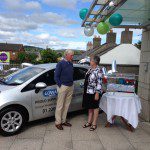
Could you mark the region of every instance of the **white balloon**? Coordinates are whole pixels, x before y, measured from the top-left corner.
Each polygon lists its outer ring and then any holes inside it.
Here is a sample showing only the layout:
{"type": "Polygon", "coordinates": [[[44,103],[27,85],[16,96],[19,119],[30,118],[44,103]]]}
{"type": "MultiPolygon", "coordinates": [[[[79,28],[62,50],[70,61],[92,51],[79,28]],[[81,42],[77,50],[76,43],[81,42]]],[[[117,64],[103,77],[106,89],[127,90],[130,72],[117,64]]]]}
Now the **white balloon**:
{"type": "Polygon", "coordinates": [[[113,1],[112,0],[109,4],[110,8],[111,7],[115,5],[113,1]]]}
{"type": "Polygon", "coordinates": [[[84,34],[89,37],[93,35],[94,33],[94,28],[90,26],[86,26],[84,29],[84,34]]]}

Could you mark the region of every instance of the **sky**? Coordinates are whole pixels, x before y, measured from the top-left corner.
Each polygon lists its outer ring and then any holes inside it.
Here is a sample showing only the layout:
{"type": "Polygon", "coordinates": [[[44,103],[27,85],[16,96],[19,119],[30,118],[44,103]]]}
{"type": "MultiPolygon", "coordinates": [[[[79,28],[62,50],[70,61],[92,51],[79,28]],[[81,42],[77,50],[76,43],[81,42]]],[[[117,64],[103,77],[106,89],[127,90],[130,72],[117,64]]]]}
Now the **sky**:
{"type": "MultiPolygon", "coordinates": [[[[81,26],[82,21],[79,16],[79,11],[83,8],[89,8],[93,0],[4,0],[0,2],[0,43],[4,42],[11,43],[17,43],[21,44],[46,48],[46,47],[56,49],[54,50],[61,49],[68,49],[66,48],[75,49],[86,50],[86,45],[88,41],[92,41],[94,35],[99,35],[95,28],[95,32],[92,37],[86,37],[84,34],[84,30],[81,26]]],[[[134,30],[133,43],[138,42],[141,38],[141,34],[142,34],[141,30],[134,30]]],[[[117,44],[121,43],[120,42],[121,31],[124,29],[114,29],[114,32],[117,32],[117,44]]],[[[102,45],[106,40],[106,35],[100,36],[102,39],[102,45]]]]}

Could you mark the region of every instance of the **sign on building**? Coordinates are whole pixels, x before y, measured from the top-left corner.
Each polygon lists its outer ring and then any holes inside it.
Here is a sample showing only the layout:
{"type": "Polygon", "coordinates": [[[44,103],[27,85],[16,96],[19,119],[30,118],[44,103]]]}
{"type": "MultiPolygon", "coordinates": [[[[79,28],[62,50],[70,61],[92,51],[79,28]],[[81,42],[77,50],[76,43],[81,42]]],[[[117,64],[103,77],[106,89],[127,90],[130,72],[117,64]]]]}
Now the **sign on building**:
{"type": "Polygon", "coordinates": [[[10,62],[10,53],[8,52],[0,52],[0,64],[9,64],[10,62]]]}

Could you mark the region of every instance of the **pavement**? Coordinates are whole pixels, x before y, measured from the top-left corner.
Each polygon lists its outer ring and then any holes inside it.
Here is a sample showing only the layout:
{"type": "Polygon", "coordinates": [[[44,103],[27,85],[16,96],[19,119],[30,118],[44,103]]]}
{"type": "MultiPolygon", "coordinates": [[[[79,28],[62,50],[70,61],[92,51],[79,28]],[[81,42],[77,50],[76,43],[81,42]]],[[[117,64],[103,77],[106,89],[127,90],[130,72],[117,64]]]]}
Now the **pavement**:
{"type": "Polygon", "coordinates": [[[9,137],[4,137],[0,136],[0,150],[150,150],[150,123],[145,123],[147,122],[140,121],[138,128],[133,132],[128,131],[122,123],[117,119],[114,126],[109,128],[105,128],[106,119],[106,115],[104,113],[99,115],[98,123],[98,127],[96,131],[89,131],[89,128],[85,129],[82,128],[82,124],[86,123],[87,118],[87,114],[78,114],[70,115],[69,119],[73,126],[71,127],[65,127],[63,131],[57,130],[54,125],[54,118],[49,118],[41,120],[28,123],[21,133],[17,135],[9,137]]]}

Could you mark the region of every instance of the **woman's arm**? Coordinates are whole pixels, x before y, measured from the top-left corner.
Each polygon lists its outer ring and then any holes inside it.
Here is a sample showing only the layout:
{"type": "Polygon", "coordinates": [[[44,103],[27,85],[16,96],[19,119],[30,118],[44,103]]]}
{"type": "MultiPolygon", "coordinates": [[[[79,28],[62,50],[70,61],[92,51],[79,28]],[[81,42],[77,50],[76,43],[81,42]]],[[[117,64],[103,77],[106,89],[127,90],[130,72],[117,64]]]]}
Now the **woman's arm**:
{"type": "Polygon", "coordinates": [[[100,94],[102,94],[102,72],[99,70],[97,74],[97,81],[96,92],[100,94]]]}

